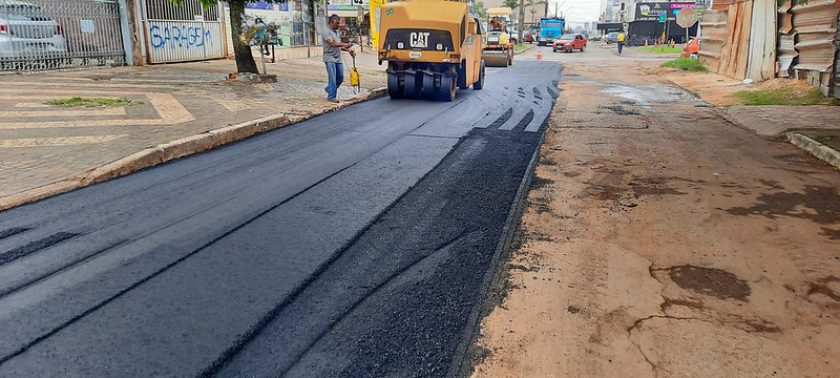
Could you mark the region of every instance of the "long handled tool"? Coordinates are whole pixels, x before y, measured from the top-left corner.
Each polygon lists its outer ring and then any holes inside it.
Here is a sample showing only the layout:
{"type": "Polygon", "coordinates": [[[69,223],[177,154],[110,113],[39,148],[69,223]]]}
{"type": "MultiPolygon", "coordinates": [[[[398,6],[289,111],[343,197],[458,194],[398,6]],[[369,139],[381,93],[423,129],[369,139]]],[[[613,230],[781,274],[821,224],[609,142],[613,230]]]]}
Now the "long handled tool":
{"type": "Polygon", "coordinates": [[[350,71],[350,82],[352,87],[355,94],[359,94],[361,92],[360,79],[360,75],[358,70],[356,66],[356,57],[354,53],[352,56],[353,65],[350,71]]]}

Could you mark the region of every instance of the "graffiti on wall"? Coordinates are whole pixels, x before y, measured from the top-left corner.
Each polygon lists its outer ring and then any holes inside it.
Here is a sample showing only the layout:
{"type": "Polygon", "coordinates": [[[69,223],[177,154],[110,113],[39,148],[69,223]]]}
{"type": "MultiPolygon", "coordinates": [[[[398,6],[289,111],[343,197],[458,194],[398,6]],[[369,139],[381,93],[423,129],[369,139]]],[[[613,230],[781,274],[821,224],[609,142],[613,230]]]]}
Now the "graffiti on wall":
{"type": "Polygon", "coordinates": [[[180,25],[169,23],[164,24],[150,24],[149,29],[149,40],[150,46],[154,49],[168,48],[173,49],[177,48],[181,49],[200,48],[207,46],[213,46],[213,40],[211,31],[206,29],[200,24],[184,24],[180,25]]]}

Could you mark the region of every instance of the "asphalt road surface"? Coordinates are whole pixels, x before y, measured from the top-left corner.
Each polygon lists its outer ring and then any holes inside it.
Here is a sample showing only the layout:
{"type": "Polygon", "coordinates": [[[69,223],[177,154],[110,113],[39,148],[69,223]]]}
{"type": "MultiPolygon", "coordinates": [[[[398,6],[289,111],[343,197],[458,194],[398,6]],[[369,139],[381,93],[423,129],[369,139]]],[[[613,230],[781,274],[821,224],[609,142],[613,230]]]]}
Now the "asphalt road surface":
{"type": "Polygon", "coordinates": [[[483,303],[485,279],[493,269],[492,260],[516,192],[540,140],[556,93],[561,67],[549,62],[518,62],[509,69],[489,69],[484,91],[462,90],[456,103],[379,99],[136,174],[0,213],[0,377],[160,376],[443,376],[456,369],[467,336],[470,316],[483,303]]]}

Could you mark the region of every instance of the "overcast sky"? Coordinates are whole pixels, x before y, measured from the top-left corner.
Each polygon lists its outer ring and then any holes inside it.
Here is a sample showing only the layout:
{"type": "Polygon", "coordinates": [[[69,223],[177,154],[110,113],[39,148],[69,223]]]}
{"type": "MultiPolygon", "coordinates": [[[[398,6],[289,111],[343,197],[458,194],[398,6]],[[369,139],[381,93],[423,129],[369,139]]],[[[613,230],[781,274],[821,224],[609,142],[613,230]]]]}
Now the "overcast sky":
{"type": "Polygon", "coordinates": [[[549,14],[553,16],[555,4],[558,4],[559,11],[564,14],[567,22],[576,22],[597,21],[600,14],[601,0],[549,0],[549,14]]]}

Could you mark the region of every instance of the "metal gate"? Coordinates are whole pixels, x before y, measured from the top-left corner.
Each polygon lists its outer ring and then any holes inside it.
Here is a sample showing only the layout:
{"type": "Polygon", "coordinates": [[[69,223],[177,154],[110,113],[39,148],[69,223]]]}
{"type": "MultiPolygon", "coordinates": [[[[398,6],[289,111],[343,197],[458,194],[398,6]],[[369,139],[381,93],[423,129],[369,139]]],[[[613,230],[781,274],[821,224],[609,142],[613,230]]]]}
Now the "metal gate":
{"type": "Polygon", "coordinates": [[[0,0],[0,71],[25,71],[92,66],[125,65],[125,56],[120,17],[120,8],[117,0],[0,0]]]}
{"type": "Polygon", "coordinates": [[[226,42],[223,37],[223,27],[220,17],[218,4],[206,8],[202,7],[199,0],[186,0],[180,5],[175,5],[169,0],[143,0],[143,21],[146,39],[147,59],[149,63],[159,63],[193,61],[220,58],[224,58],[226,42]]]}

